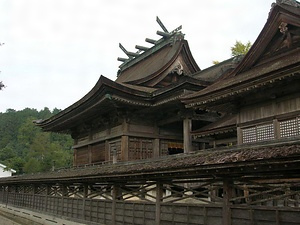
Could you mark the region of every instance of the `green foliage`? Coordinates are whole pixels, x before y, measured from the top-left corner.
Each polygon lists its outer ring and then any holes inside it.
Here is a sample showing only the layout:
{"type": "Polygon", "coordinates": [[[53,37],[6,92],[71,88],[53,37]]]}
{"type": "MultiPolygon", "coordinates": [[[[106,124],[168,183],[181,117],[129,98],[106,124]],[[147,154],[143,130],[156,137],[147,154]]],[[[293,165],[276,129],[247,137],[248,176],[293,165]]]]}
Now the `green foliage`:
{"type": "Polygon", "coordinates": [[[236,42],[232,48],[231,46],[231,55],[234,56],[244,55],[248,52],[252,45],[250,41],[249,41],[245,44],[244,44],[240,41],[236,41],[236,42]]]}
{"type": "Polygon", "coordinates": [[[212,61],[213,65],[216,65],[220,63],[218,60],[214,60],[212,61]]]}
{"type": "Polygon", "coordinates": [[[59,112],[61,110],[55,109],[51,112],[47,107],[40,111],[33,109],[26,108],[26,109],[20,111],[16,111],[12,109],[8,109],[5,113],[0,113],[0,162],[8,167],[16,170],[18,174],[27,173],[31,173],[49,171],[54,168],[71,166],[72,160],[72,152],[71,148],[72,144],[72,138],[68,135],[43,132],[32,122],[37,119],[46,119],[59,112]]]}

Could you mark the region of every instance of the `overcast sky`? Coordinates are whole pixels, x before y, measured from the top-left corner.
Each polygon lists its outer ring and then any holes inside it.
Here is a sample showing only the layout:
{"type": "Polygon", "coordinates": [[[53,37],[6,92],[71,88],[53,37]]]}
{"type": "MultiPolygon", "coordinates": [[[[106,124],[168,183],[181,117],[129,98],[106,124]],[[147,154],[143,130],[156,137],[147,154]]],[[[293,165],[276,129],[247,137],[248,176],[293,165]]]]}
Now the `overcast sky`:
{"type": "Polygon", "coordinates": [[[125,57],[124,53],[118,47],[119,41],[128,51],[136,51],[134,45],[152,46],[144,41],[146,37],[154,39],[159,39],[155,32],[161,28],[156,22],[157,15],[168,29],[172,30],[182,24],[182,31],[189,43],[191,51],[200,68],[204,69],[212,65],[213,60],[221,61],[230,58],[230,48],[238,40],[244,42],[250,41],[253,43],[260,32],[267,19],[273,0],[211,0],[207,1],[193,0],[98,0],[0,0],[0,42],[5,44],[0,47],[0,80],[7,86],[0,94],[0,112],[5,112],[8,108],[19,110],[29,107],[40,110],[46,107],[64,109],[81,98],[94,86],[101,74],[115,81],[119,63],[116,57],[125,57]]]}

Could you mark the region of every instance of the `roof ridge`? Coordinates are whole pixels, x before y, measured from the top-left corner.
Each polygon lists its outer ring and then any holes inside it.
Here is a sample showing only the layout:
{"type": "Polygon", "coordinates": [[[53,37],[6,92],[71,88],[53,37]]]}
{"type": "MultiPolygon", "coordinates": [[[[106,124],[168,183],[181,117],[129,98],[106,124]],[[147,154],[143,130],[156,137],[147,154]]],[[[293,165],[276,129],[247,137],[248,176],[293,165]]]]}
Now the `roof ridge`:
{"type": "Polygon", "coordinates": [[[119,46],[124,53],[128,56],[128,58],[124,58],[118,57],[117,60],[123,62],[119,67],[118,75],[124,70],[134,65],[140,61],[156,52],[165,46],[169,44],[175,43],[178,40],[180,40],[184,39],[184,35],[180,30],[182,29],[182,25],[178,26],[178,27],[170,32],[167,30],[161,21],[157,16],[156,20],[160,26],[163,30],[164,31],[157,31],[156,34],[162,36],[159,40],[155,40],[148,38],[144,40],[149,43],[155,45],[151,47],[152,48],[138,45],[134,47],[139,50],[136,52],[132,52],[128,51],[123,47],[121,43],[119,43],[119,46]]]}

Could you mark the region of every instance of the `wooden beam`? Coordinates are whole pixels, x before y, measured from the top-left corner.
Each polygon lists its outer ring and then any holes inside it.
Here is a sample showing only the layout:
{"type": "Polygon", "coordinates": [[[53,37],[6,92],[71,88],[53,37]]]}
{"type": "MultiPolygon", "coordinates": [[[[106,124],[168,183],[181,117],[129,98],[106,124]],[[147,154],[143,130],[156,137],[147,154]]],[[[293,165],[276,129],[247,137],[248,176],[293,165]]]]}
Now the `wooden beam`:
{"type": "Polygon", "coordinates": [[[129,159],[129,150],[128,152],[129,146],[129,137],[124,135],[124,136],[121,137],[121,160],[124,161],[128,161],[129,159]]]}
{"type": "Polygon", "coordinates": [[[200,114],[202,115],[196,114],[191,117],[192,120],[204,121],[209,122],[216,122],[219,118],[220,120],[220,116],[218,114],[214,113],[207,113],[205,114],[200,114]]]}
{"type": "Polygon", "coordinates": [[[161,201],[163,197],[163,186],[161,182],[159,181],[157,181],[156,184],[156,202],[155,213],[156,211],[155,223],[156,225],[160,225],[161,213],[161,201]]]}
{"type": "Polygon", "coordinates": [[[192,151],[192,140],[191,136],[192,124],[192,120],[188,118],[187,118],[183,120],[183,129],[184,145],[184,153],[188,153],[192,151]]]}
{"type": "Polygon", "coordinates": [[[156,138],[155,140],[154,138],[153,147],[153,156],[154,158],[158,158],[160,155],[160,139],[156,138]]]}
{"type": "Polygon", "coordinates": [[[222,220],[223,220],[222,223],[224,225],[231,225],[231,215],[230,200],[232,197],[232,181],[226,180],[224,180],[223,183],[223,204],[222,215],[223,213],[222,220]]]}
{"type": "Polygon", "coordinates": [[[113,185],[112,194],[112,219],[111,217],[112,221],[112,224],[115,225],[116,223],[116,204],[118,192],[119,187],[115,184],[113,185]]]}
{"type": "Polygon", "coordinates": [[[162,126],[168,124],[179,121],[181,121],[181,117],[178,115],[174,115],[176,116],[172,116],[162,120],[158,121],[157,124],[158,126],[162,126]]]}

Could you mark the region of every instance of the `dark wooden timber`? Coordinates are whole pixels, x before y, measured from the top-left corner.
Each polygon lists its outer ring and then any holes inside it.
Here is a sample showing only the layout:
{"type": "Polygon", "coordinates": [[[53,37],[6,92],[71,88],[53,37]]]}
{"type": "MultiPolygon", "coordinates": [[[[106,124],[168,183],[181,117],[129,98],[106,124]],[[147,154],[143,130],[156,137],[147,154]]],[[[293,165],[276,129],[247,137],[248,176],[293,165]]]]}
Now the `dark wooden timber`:
{"type": "Polygon", "coordinates": [[[201,71],[194,59],[180,27],[170,32],[158,21],[163,31],[157,32],[161,37],[158,41],[148,40],[155,45],[148,49],[138,46],[140,50],[133,54],[120,45],[129,59],[122,59],[116,82],[101,76],[95,87],[80,100],[51,118],[35,123],[45,131],[69,133],[74,140],[74,167],[40,174],[30,174],[0,179],[0,203],[9,206],[22,207],[90,224],[178,224],[182,225],[211,224],[238,225],[242,224],[291,225],[299,224],[300,218],[300,62],[300,3],[287,0],[273,4],[266,23],[254,44],[246,55],[232,58],[201,71]]]}

